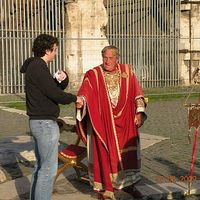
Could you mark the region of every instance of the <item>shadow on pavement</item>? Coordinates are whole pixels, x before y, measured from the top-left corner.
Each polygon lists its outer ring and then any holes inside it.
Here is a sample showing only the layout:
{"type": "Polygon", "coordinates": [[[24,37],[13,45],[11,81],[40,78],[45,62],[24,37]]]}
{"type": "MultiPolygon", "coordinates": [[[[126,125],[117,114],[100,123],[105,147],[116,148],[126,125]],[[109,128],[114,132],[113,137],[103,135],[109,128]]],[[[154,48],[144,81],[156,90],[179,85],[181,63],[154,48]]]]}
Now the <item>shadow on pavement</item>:
{"type": "Polygon", "coordinates": [[[33,165],[33,161],[31,162],[21,155],[21,152],[25,152],[29,153],[33,150],[31,141],[24,141],[24,135],[22,141],[17,137],[12,137],[1,140],[0,145],[1,152],[0,155],[0,165],[6,176],[7,180],[15,180],[15,187],[19,197],[17,198],[20,200],[24,200],[24,195],[21,195],[23,190],[22,185],[18,178],[24,177],[23,178],[23,184],[27,187],[31,186],[30,185],[30,181],[26,176],[32,173],[33,165]]]}

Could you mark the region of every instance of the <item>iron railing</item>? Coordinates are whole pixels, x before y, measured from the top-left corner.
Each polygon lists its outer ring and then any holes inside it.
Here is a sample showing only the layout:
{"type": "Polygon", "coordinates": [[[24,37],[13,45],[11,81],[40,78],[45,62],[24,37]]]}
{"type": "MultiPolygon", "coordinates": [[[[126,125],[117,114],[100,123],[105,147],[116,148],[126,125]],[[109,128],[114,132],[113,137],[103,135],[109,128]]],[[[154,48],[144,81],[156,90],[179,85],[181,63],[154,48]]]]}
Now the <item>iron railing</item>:
{"type": "MultiPolygon", "coordinates": [[[[169,87],[179,85],[178,53],[179,35],[179,22],[180,0],[105,0],[104,2],[108,16],[108,23],[105,29],[105,33],[110,43],[119,47],[121,54],[121,62],[132,64],[141,83],[144,88],[159,87],[169,87]]],[[[49,65],[52,73],[58,69],[66,67],[66,41],[71,39],[66,37],[65,18],[65,3],[68,1],[52,0],[0,0],[0,84],[0,94],[17,94],[24,93],[24,86],[23,77],[20,72],[20,68],[24,60],[32,55],[31,48],[33,40],[39,33],[48,33],[57,36],[60,40],[59,51],[55,60],[49,65]]],[[[97,39],[91,38],[94,44],[97,39]]],[[[84,40],[84,38],[77,38],[77,40],[84,40]]],[[[82,49],[88,49],[88,47],[82,47],[82,49]]]]}

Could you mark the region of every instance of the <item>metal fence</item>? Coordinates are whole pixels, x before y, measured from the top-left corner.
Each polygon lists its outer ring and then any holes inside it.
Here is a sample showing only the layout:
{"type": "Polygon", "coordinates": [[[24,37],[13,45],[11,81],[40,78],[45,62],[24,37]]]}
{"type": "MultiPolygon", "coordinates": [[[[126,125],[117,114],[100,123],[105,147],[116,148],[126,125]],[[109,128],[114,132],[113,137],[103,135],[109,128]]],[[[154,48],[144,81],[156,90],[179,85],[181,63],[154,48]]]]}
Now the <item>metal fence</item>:
{"type": "Polygon", "coordinates": [[[110,43],[119,47],[121,54],[121,62],[127,63],[131,63],[135,69],[136,72],[143,87],[169,87],[178,85],[179,80],[178,67],[178,59],[179,51],[178,53],[179,31],[179,22],[180,0],[118,0],[114,1],[108,0],[105,2],[109,18],[109,22],[106,31],[110,43]]]}
{"type": "Polygon", "coordinates": [[[52,72],[56,71],[55,66],[65,66],[65,59],[63,59],[65,52],[64,44],[63,40],[65,36],[64,23],[64,2],[59,0],[0,0],[0,16],[1,14],[0,23],[0,77],[0,94],[4,94],[23,93],[24,89],[23,77],[20,73],[20,68],[22,64],[25,59],[32,55],[31,48],[33,40],[38,34],[42,33],[46,33],[51,34],[58,37],[61,41],[59,46],[57,58],[50,64],[50,68],[52,72]]]}
{"type": "MultiPolygon", "coordinates": [[[[105,0],[104,2],[108,15],[108,24],[105,28],[106,34],[110,44],[116,45],[120,48],[121,56],[121,62],[132,64],[144,88],[155,87],[165,87],[178,85],[179,80],[178,69],[178,52],[179,30],[179,20],[180,0],[105,0]]],[[[0,94],[5,94],[24,93],[24,87],[23,78],[20,72],[20,68],[24,60],[31,55],[31,45],[35,37],[41,33],[48,33],[56,36],[60,39],[59,52],[56,59],[52,62],[50,68],[53,73],[56,69],[56,66],[64,67],[66,63],[65,58],[66,48],[64,40],[69,38],[65,38],[65,8],[64,1],[58,0],[0,0],[0,83],[0,94]]]]}

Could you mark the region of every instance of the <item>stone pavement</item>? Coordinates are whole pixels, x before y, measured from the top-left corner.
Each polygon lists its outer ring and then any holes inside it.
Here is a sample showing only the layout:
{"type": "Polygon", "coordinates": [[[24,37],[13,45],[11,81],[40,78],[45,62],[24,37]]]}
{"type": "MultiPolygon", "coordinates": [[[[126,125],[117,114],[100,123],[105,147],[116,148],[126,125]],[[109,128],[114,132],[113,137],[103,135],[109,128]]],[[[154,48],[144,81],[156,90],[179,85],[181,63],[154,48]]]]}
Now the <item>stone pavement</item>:
{"type": "MultiPolygon", "coordinates": [[[[188,184],[187,177],[189,173],[192,146],[187,144],[187,120],[187,111],[182,108],[182,101],[173,101],[167,102],[149,103],[147,110],[148,119],[144,127],[141,128],[142,158],[142,181],[136,186],[144,195],[144,199],[193,199],[198,199],[198,196],[182,196],[187,194],[188,190],[188,184]]],[[[28,127],[28,120],[24,113],[14,109],[8,110],[0,106],[0,163],[1,169],[6,178],[16,170],[21,170],[22,177],[16,178],[12,180],[13,174],[10,179],[0,184],[0,200],[23,200],[28,199],[28,194],[30,183],[30,176],[33,166],[27,166],[27,161],[34,160],[34,156],[32,150],[32,142],[27,134],[29,132],[28,127]],[[5,168],[12,162],[18,164],[18,167],[14,168],[12,172],[5,168]]],[[[64,175],[60,176],[55,186],[55,191],[53,195],[53,200],[72,199],[96,199],[88,185],[76,181],[73,169],[66,171],[64,175]]],[[[194,176],[197,180],[192,182],[192,186],[190,194],[200,194],[199,167],[199,153],[197,153],[194,172],[194,176]]],[[[117,192],[117,199],[126,200],[132,199],[128,194],[121,192],[117,192]]],[[[61,135],[61,140],[65,141],[69,139],[67,135],[61,135]]]]}

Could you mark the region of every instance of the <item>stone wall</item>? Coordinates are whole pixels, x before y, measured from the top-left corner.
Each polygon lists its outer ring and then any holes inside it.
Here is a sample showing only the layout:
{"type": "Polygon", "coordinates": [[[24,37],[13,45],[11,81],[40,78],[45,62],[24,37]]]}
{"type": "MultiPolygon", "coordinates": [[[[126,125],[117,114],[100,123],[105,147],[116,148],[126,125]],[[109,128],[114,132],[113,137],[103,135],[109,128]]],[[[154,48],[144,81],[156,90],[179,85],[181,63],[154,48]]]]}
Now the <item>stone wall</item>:
{"type": "Polygon", "coordinates": [[[190,85],[188,84],[193,83],[192,76],[193,71],[200,65],[200,5],[197,1],[193,0],[189,1],[191,2],[181,4],[180,26],[180,45],[179,50],[180,54],[179,59],[180,74],[181,84],[186,85],[190,85]]]}
{"type": "Polygon", "coordinates": [[[108,20],[106,10],[103,3],[103,0],[72,0],[67,2],[65,7],[66,13],[66,61],[66,69],[70,76],[70,89],[78,88],[82,80],[83,74],[88,70],[102,63],[101,53],[102,47],[109,45],[105,35],[104,30],[108,20]]]}

